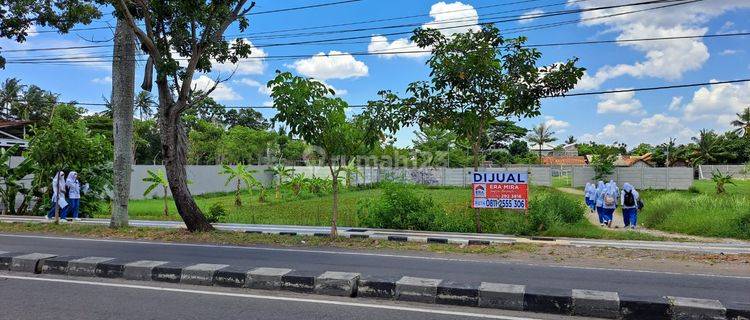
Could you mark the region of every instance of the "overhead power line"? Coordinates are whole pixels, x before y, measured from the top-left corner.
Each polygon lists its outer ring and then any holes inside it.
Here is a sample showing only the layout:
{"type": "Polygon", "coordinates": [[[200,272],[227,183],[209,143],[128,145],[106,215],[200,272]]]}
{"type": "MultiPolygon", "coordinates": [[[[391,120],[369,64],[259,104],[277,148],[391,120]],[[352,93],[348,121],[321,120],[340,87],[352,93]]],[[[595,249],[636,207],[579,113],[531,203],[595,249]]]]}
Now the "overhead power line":
{"type": "MultiPolygon", "coordinates": [[[[245,15],[247,16],[262,15],[269,14],[303,10],[308,9],[332,6],[351,3],[360,2],[364,0],[342,0],[331,2],[323,3],[301,6],[285,8],[276,9],[264,11],[250,12],[245,15]]],[[[103,26],[101,27],[74,28],[68,31],[88,31],[95,30],[112,29],[112,26],[103,26]]],[[[30,34],[55,33],[59,31],[56,30],[41,30],[37,31],[26,32],[30,34]]],[[[116,12],[111,12],[107,14],[110,15],[114,14],[116,12]]]]}
{"type": "MultiPolygon", "coordinates": [[[[597,95],[610,94],[629,92],[633,92],[654,91],[676,89],[692,87],[741,83],[745,83],[750,82],[750,78],[743,79],[719,81],[714,81],[695,83],[669,85],[623,89],[619,89],[573,93],[553,96],[546,96],[541,98],[547,99],[597,95]]],[[[107,103],[80,102],[76,101],[69,101],[67,102],[54,102],[57,104],[72,104],[82,106],[107,106],[107,103]]],[[[216,108],[237,109],[273,109],[276,107],[270,106],[222,106],[216,108]]],[[[355,105],[348,105],[349,108],[361,108],[369,106],[365,104],[357,104],[355,105]]],[[[22,99],[16,99],[15,102],[26,102],[22,99]]]]}
{"type": "MultiPolygon", "coordinates": [[[[549,43],[528,44],[523,46],[528,48],[562,46],[586,45],[624,43],[677,40],[694,39],[705,39],[720,38],[742,36],[750,36],[750,32],[738,32],[736,33],[729,33],[664,37],[600,40],[580,41],[549,43]]],[[[13,57],[8,57],[8,63],[56,63],[65,62],[78,63],[111,62],[105,58],[112,58],[112,55],[103,55],[97,56],[84,55],[80,56],[56,56],[21,58],[13,60],[13,57]]],[[[328,57],[337,56],[371,56],[413,54],[430,53],[430,50],[395,50],[367,52],[333,53],[327,54],[328,57]]],[[[315,55],[313,52],[309,54],[285,55],[273,55],[262,57],[250,57],[244,59],[248,60],[280,60],[308,58],[315,55]]],[[[187,58],[179,58],[175,60],[187,60],[187,58]]],[[[145,61],[145,58],[135,60],[138,61],[145,61]]]]}

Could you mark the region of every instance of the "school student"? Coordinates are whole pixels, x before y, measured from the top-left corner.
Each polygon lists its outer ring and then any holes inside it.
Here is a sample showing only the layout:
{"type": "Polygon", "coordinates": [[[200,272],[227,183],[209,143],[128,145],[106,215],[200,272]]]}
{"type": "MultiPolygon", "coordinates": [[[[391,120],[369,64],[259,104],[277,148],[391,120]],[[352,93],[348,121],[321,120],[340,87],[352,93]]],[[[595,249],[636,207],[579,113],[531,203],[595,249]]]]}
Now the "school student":
{"type": "Polygon", "coordinates": [[[604,194],[606,187],[603,181],[599,181],[595,190],[595,209],[597,213],[601,227],[605,225],[604,212],[604,194]]]}
{"type": "Polygon", "coordinates": [[[595,211],[596,197],[596,189],[593,183],[586,183],[585,189],[584,190],[585,202],[591,212],[595,211]]]}
{"type": "Polygon", "coordinates": [[[639,203],[640,199],[639,194],[632,185],[628,183],[624,183],[623,188],[621,195],[621,204],[623,215],[623,219],[625,224],[625,228],[635,229],[637,224],[637,215],[639,208],[639,203]]]}
{"type": "Polygon", "coordinates": [[[617,206],[617,199],[619,195],[619,191],[617,186],[615,182],[611,181],[607,185],[606,183],[602,198],[603,200],[603,216],[604,222],[608,227],[612,227],[613,219],[614,212],[617,206]]]}
{"type": "Polygon", "coordinates": [[[60,222],[66,222],[68,202],[66,200],[64,195],[66,190],[65,175],[63,171],[58,171],[55,175],[52,180],[52,204],[51,208],[46,216],[46,220],[50,220],[54,219],[56,209],[59,212],[60,222]]]}
{"type": "Polygon", "coordinates": [[[75,171],[71,171],[68,175],[65,184],[68,191],[68,195],[69,207],[68,211],[72,213],[73,220],[80,221],[79,215],[81,192],[82,187],[78,179],[78,175],[75,171]]]}

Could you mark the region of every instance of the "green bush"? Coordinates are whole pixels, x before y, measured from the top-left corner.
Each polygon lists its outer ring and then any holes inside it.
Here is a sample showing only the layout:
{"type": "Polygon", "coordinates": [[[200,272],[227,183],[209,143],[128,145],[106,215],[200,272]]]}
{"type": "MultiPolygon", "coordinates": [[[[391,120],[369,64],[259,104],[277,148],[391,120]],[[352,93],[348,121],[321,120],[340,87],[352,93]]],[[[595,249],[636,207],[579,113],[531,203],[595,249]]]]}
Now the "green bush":
{"type": "Polygon", "coordinates": [[[699,189],[695,186],[691,185],[688,189],[688,192],[695,194],[699,194],[701,193],[699,189]]]}
{"type": "Polygon", "coordinates": [[[227,214],[226,210],[221,204],[217,202],[212,204],[206,214],[206,219],[211,223],[216,223],[222,221],[227,214]]]}
{"type": "Polygon", "coordinates": [[[386,182],[382,184],[383,195],[375,199],[367,199],[358,203],[357,213],[357,217],[361,225],[374,228],[402,229],[417,230],[435,230],[436,217],[443,213],[441,208],[436,204],[431,197],[424,195],[420,195],[415,192],[416,186],[398,182],[386,182]]]}
{"type": "Polygon", "coordinates": [[[750,239],[750,211],[748,211],[748,212],[738,218],[737,221],[738,232],[741,238],[750,239]]]}

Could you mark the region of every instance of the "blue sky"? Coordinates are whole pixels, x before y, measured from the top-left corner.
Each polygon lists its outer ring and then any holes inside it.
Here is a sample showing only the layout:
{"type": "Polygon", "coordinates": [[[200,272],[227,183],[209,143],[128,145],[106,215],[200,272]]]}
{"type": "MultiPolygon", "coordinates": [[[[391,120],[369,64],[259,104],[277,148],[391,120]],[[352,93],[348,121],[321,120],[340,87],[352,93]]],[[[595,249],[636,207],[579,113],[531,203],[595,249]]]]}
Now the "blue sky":
{"type": "MultiPolygon", "coordinates": [[[[240,62],[236,74],[214,93],[214,98],[227,105],[268,105],[270,101],[263,84],[272,78],[276,69],[317,78],[336,89],[340,96],[352,104],[361,104],[376,97],[377,90],[388,89],[402,93],[409,82],[428,78],[424,55],[391,55],[351,56],[344,53],[413,50],[407,35],[379,37],[383,33],[410,31],[414,27],[336,33],[316,36],[269,38],[267,32],[286,29],[307,28],[293,33],[405,24],[436,26],[467,25],[499,16],[513,16],[578,8],[589,8],[623,3],[616,0],[571,0],[565,5],[562,0],[537,0],[514,4],[498,1],[386,1],[365,0],[348,4],[282,13],[252,16],[250,29],[245,32],[245,37],[259,47],[253,52],[254,59],[240,62]],[[367,38],[338,43],[272,47],[262,48],[263,44],[342,37],[363,35],[367,38]],[[417,15],[413,18],[323,29],[308,29],[317,26],[417,15]],[[257,59],[280,55],[306,55],[305,59],[257,59]]],[[[543,122],[551,124],[560,139],[573,135],[584,141],[592,140],[604,143],[619,141],[634,146],[641,142],[660,143],[672,136],[685,143],[701,128],[727,130],[735,112],[750,104],[750,84],[733,84],[660,91],[548,99],[542,102],[542,117],[520,120],[527,127],[543,122]]],[[[716,39],[694,39],[599,45],[544,47],[542,63],[549,64],[577,56],[588,72],[575,91],[580,92],[735,79],[750,77],[750,37],[727,37],[716,39]]],[[[499,24],[501,30],[525,27],[580,18],[585,22],[521,33],[534,44],[594,40],[640,38],[739,32],[750,31],[750,1],[706,0],[696,3],[603,19],[591,19],[599,16],[644,8],[629,7],[547,18],[530,19],[499,24]]],[[[61,94],[62,99],[97,103],[110,95],[109,63],[70,64],[64,65],[10,63],[0,73],[0,80],[10,77],[20,78],[25,84],[34,84],[61,94]]],[[[66,35],[51,33],[34,34],[23,45],[0,39],[0,48],[9,49],[91,45],[87,40],[104,41],[111,39],[112,30],[76,31],[66,35]]],[[[42,56],[86,56],[111,55],[111,47],[71,51],[22,53],[4,53],[7,59],[42,56]]],[[[293,0],[281,1],[258,0],[256,12],[326,2],[322,0],[293,0]]],[[[226,65],[214,68],[219,72],[196,77],[196,86],[208,86],[217,76],[228,75],[236,66],[226,65]]],[[[397,134],[397,145],[410,145],[414,128],[406,128],[397,134]]],[[[109,15],[90,26],[103,26],[114,21],[109,15]]],[[[467,30],[471,26],[444,30],[446,32],[467,30]]],[[[274,110],[263,109],[264,116],[271,117],[274,110]]],[[[236,35],[238,30],[230,28],[226,35],[236,35]]]]}

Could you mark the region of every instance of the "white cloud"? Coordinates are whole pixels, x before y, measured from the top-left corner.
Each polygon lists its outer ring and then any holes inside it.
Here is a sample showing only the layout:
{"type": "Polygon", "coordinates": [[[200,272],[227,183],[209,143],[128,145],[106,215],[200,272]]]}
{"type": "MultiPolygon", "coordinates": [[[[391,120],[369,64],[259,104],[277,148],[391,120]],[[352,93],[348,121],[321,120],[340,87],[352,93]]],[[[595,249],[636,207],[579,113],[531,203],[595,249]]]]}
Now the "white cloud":
{"type": "Polygon", "coordinates": [[[257,81],[253,79],[247,78],[240,78],[242,79],[231,81],[234,83],[242,84],[247,86],[254,87],[259,87],[264,86],[264,85],[257,81]]]}
{"type": "Polygon", "coordinates": [[[742,50],[726,49],[719,53],[719,55],[723,56],[734,55],[739,53],[743,51],[742,50]]]}
{"type": "Polygon", "coordinates": [[[109,76],[104,76],[106,77],[98,78],[94,78],[90,81],[93,83],[100,84],[108,84],[112,82],[112,78],[109,76]]]}
{"type": "MultiPolygon", "coordinates": [[[[607,27],[610,31],[619,33],[618,39],[683,36],[707,34],[708,28],[704,26],[711,18],[718,16],[726,11],[737,8],[750,7],[750,2],[744,2],[728,0],[717,0],[709,2],[699,2],[631,14],[625,14],[604,19],[591,19],[597,17],[664,5],[656,4],[651,6],[625,7],[584,12],[580,15],[582,19],[590,19],[581,23],[585,26],[594,26],[599,25],[607,27]]],[[[710,56],[707,46],[699,39],[683,39],[679,40],[619,43],[619,45],[629,47],[644,54],[644,59],[634,63],[603,66],[592,74],[587,74],[576,88],[585,90],[597,88],[607,80],[627,75],[637,78],[651,77],[669,80],[678,80],[687,72],[700,69],[710,56]]],[[[620,0],[602,0],[595,3],[587,2],[574,2],[578,6],[584,8],[621,4],[620,0]]]]}
{"type": "Polygon", "coordinates": [[[537,19],[538,16],[544,13],[544,11],[540,9],[536,9],[534,10],[528,11],[521,15],[520,18],[519,23],[522,24],[526,24],[532,22],[532,21],[537,19]]]}
{"type": "Polygon", "coordinates": [[[431,55],[430,54],[429,50],[418,47],[416,44],[405,38],[397,39],[389,43],[387,38],[384,36],[372,36],[370,44],[368,46],[368,53],[389,53],[387,54],[382,54],[377,56],[381,58],[389,59],[397,57],[414,58],[420,58],[431,55]],[[403,52],[406,51],[421,51],[423,52],[401,53],[394,53],[397,52],[403,52]]]}
{"type": "MultiPolygon", "coordinates": [[[[263,59],[269,55],[264,50],[253,46],[249,39],[244,41],[252,46],[251,53],[248,57],[239,59],[235,65],[229,61],[225,61],[223,64],[216,61],[212,61],[212,71],[225,72],[235,72],[235,74],[240,75],[262,74],[265,69],[265,59],[263,59]]],[[[237,40],[230,41],[230,48],[234,44],[237,40]]]]}
{"type": "MultiPolygon", "coordinates": [[[[232,101],[241,100],[242,98],[239,94],[235,92],[232,88],[224,83],[219,83],[216,88],[209,96],[218,101],[232,101]]],[[[195,91],[206,91],[212,88],[216,83],[213,79],[205,75],[202,75],[196,79],[193,79],[192,84],[192,89],[195,91]]]]}
{"type": "Polygon", "coordinates": [[[729,123],[737,116],[735,114],[750,105],[750,83],[744,84],[718,84],[700,88],[694,92],[692,100],[684,107],[684,118],[689,121],[701,121],[703,125],[707,121],[714,123],[714,128],[720,129],[729,127],[729,123]]]}
{"type": "Polygon", "coordinates": [[[678,143],[687,143],[696,132],[684,125],[680,118],[660,114],[656,114],[649,117],[644,118],[637,122],[627,120],[617,124],[608,124],[604,126],[600,132],[593,134],[585,134],[580,137],[580,141],[593,141],[608,144],[615,142],[621,142],[633,146],[643,142],[653,144],[659,144],[665,142],[671,137],[676,138],[678,143]]]}
{"type": "Polygon", "coordinates": [[[748,31],[745,29],[739,29],[735,28],[735,23],[731,21],[726,21],[720,28],[717,32],[718,34],[739,33],[743,33],[748,31]]]}
{"type": "Polygon", "coordinates": [[[669,105],[668,110],[672,111],[679,110],[682,104],[683,98],[684,97],[680,96],[678,97],[673,97],[669,105]]]}
{"type": "Polygon", "coordinates": [[[635,92],[619,92],[600,95],[600,101],[597,105],[597,114],[614,113],[621,113],[628,114],[643,115],[646,113],[642,108],[641,102],[635,98],[635,92]]]}
{"type": "Polygon", "coordinates": [[[327,55],[322,52],[315,55],[310,58],[298,60],[288,67],[293,68],[301,74],[321,80],[354,78],[367,76],[369,71],[367,65],[361,61],[357,61],[353,56],[347,53],[338,51],[330,51],[327,55]]]}
{"type": "Polygon", "coordinates": [[[422,28],[426,29],[431,28],[440,30],[440,32],[447,36],[457,33],[465,33],[471,30],[476,31],[480,30],[478,23],[479,16],[473,6],[458,1],[451,3],[447,3],[442,1],[432,5],[429,15],[434,19],[432,21],[423,25],[422,28]]]}
{"type": "Polygon", "coordinates": [[[545,119],[545,125],[551,129],[559,131],[556,133],[561,133],[565,131],[564,129],[569,127],[571,123],[562,120],[554,119],[556,118],[550,116],[546,116],[545,119]]]}

